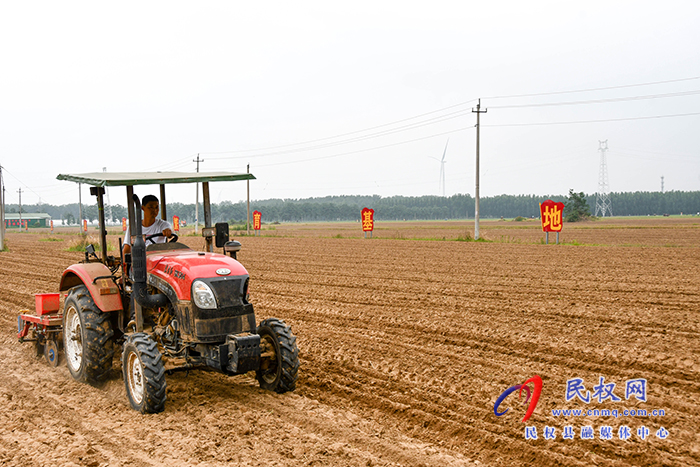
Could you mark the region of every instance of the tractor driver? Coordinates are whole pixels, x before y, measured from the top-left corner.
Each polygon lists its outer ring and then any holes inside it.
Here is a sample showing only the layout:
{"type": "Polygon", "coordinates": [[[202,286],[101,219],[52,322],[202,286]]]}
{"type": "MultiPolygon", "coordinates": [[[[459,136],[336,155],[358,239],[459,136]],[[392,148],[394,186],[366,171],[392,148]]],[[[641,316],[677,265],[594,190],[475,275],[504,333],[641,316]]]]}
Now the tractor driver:
{"type": "MultiPolygon", "coordinates": [[[[172,236],[171,224],[166,221],[157,217],[159,210],[159,202],[157,197],[153,195],[145,195],[142,200],[142,209],[144,213],[142,224],[142,232],[144,237],[151,235],[162,233],[163,237],[156,237],[151,240],[158,243],[165,243],[167,238],[172,236]]],[[[131,248],[130,227],[127,225],[127,231],[125,235],[123,248],[124,254],[131,254],[131,248]]]]}

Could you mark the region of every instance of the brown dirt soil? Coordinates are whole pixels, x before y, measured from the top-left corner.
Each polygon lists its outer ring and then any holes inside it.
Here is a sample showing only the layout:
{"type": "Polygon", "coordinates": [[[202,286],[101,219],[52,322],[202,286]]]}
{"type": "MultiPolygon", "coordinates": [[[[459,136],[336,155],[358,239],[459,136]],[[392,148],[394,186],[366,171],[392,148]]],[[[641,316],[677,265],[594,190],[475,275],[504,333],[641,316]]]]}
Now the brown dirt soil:
{"type": "MultiPolygon", "coordinates": [[[[507,221],[481,224],[487,243],[406,239],[415,238],[454,239],[474,226],[456,223],[394,223],[372,240],[361,239],[356,224],[287,224],[263,231],[263,237],[242,237],[243,249],[239,257],[251,275],[251,293],[258,320],[274,316],[285,320],[297,335],[302,365],[296,392],[279,395],[261,390],[251,375],[232,377],[203,372],[169,375],[165,413],[141,416],[129,407],[117,359],[110,380],[98,388],[73,381],[64,363],[54,370],[34,354],[31,344],[17,342],[16,323],[19,310],[33,308],[34,293],[56,291],[63,268],[81,259],[82,254],[65,250],[77,237],[69,231],[58,231],[51,242],[47,233],[8,233],[9,252],[0,252],[0,362],[0,464],[13,466],[294,465],[412,465],[437,466],[508,465],[700,465],[700,227],[691,219],[609,220],[565,227],[562,240],[587,244],[541,245],[539,224],[507,221]],[[499,408],[511,408],[503,417],[494,416],[494,403],[502,391],[537,374],[543,379],[543,392],[532,418],[522,424],[525,408],[513,393],[499,408]],[[617,385],[614,392],[621,402],[564,400],[567,380],[581,377],[591,394],[600,377],[617,385]],[[552,409],[664,409],[664,417],[607,416],[555,417],[552,409]],[[648,401],[625,400],[625,381],[646,378],[648,401]],[[633,436],[627,441],[618,439],[618,427],[629,426],[633,436]],[[580,439],[580,429],[592,425],[595,439],[580,439]],[[561,439],[564,426],[574,426],[575,440],[561,439]],[[613,428],[613,440],[600,439],[599,427],[613,428]],[[556,428],[555,440],[543,439],[544,426],[556,428]],[[538,440],[525,439],[525,427],[536,427],[538,440]],[[642,425],[651,431],[644,441],[636,435],[642,425]],[[665,440],[655,435],[662,426],[670,433],[665,440]]],[[[182,237],[192,248],[201,248],[201,238],[182,237]]]]}

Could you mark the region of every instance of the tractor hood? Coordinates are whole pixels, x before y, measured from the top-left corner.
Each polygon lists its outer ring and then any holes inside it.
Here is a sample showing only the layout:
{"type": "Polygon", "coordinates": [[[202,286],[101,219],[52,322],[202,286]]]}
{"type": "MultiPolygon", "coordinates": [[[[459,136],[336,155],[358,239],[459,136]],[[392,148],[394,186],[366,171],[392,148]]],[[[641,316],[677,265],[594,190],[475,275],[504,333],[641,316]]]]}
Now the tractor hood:
{"type": "Polygon", "coordinates": [[[200,252],[189,250],[176,250],[174,251],[156,251],[147,253],[147,270],[150,277],[148,282],[157,286],[164,281],[170,286],[180,300],[191,300],[191,288],[193,280],[200,279],[219,278],[248,276],[248,272],[237,260],[221,254],[200,252]]]}

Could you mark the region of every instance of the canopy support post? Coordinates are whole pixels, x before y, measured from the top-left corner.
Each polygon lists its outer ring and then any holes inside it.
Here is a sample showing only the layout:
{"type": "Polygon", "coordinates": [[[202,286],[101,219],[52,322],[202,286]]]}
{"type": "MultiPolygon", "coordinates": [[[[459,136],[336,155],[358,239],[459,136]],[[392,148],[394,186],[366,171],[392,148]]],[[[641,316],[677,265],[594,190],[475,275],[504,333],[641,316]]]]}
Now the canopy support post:
{"type": "MultiPolygon", "coordinates": [[[[205,222],[205,228],[208,228],[212,227],[211,209],[210,200],[209,182],[202,182],[203,198],[203,203],[205,222]]],[[[213,246],[212,237],[206,237],[206,251],[214,253],[213,246]]]]}
{"type": "Polygon", "coordinates": [[[161,216],[162,220],[168,221],[167,220],[166,203],[165,186],[164,184],[160,184],[160,206],[161,216]]]}
{"type": "MultiPolygon", "coordinates": [[[[129,230],[128,235],[129,235],[129,239],[136,234],[135,217],[135,211],[133,198],[134,190],[132,185],[128,185],[126,188],[127,194],[128,221],[129,226],[129,230]]],[[[131,239],[128,243],[131,244],[131,239]]]]}

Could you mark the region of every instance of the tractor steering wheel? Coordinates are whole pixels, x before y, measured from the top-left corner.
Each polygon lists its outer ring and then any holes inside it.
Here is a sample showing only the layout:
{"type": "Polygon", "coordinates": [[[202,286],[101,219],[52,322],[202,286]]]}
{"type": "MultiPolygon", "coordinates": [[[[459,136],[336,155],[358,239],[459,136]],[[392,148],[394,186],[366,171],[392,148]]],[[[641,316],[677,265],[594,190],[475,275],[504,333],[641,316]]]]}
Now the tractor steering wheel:
{"type": "MultiPolygon", "coordinates": [[[[150,241],[153,244],[157,243],[156,242],[152,240],[155,238],[164,236],[165,235],[161,232],[162,233],[151,234],[153,235],[148,235],[145,239],[146,242],[150,241]]],[[[168,242],[168,243],[177,242],[178,238],[179,238],[177,234],[173,233],[172,232],[171,237],[171,238],[168,242]]]]}

